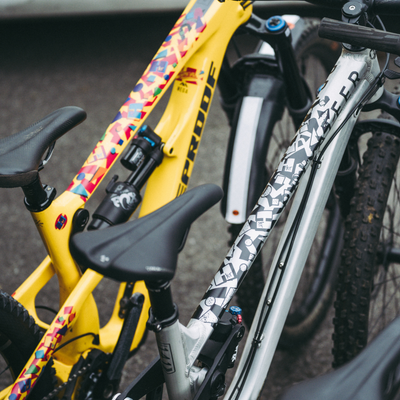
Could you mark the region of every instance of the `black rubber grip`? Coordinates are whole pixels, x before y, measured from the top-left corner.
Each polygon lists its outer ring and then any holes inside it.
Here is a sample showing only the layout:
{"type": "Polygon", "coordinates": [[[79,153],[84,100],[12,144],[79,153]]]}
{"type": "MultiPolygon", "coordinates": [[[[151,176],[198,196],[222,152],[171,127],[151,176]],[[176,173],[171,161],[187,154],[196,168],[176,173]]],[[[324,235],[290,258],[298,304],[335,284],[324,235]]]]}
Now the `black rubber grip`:
{"type": "Polygon", "coordinates": [[[319,30],[319,35],[320,37],[361,47],[364,47],[395,54],[400,56],[400,35],[371,28],[342,22],[335,20],[324,18],[321,22],[319,30]]]}

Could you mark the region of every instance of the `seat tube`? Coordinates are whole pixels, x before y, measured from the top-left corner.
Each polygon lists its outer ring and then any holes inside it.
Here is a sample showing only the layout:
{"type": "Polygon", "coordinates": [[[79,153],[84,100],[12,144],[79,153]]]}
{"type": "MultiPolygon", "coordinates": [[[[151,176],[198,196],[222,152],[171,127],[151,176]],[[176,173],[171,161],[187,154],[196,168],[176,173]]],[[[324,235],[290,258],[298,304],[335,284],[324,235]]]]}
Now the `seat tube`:
{"type": "Polygon", "coordinates": [[[170,326],[164,328],[157,332],[156,333],[156,339],[165,380],[169,398],[175,400],[175,399],[190,400],[192,397],[190,387],[189,377],[185,374],[186,368],[186,359],[184,349],[183,338],[181,334],[179,321],[177,320],[170,326]]]}
{"type": "Polygon", "coordinates": [[[184,346],[184,340],[181,331],[178,316],[178,307],[173,303],[170,286],[170,282],[161,283],[157,282],[152,284],[146,283],[149,293],[150,299],[152,306],[147,327],[155,332],[162,368],[167,388],[169,399],[175,399],[190,400],[192,397],[189,377],[186,371],[187,364],[184,346]]]}

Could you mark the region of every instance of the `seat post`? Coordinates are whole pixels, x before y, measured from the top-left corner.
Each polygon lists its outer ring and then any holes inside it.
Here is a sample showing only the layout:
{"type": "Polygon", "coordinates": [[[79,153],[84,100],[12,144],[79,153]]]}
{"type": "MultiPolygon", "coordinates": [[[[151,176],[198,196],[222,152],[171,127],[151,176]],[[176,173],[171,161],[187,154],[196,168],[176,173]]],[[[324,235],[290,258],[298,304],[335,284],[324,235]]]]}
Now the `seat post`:
{"type": "Polygon", "coordinates": [[[192,395],[190,381],[187,376],[187,362],[185,350],[185,345],[178,318],[178,309],[172,300],[172,295],[170,285],[170,280],[166,282],[158,282],[146,283],[150,298],[151,306],[148,323],[148,327],[155,332],[163,373],[169,396],[173,399],[188,400],[192,399],[192,395]]]}
{"type": "Polygon", "coordinates": [[[171,290],[170,281],[165,282],[161,282],[146,282],[146,284],[149,294],[151,305],[151,311],[148,324],[149,328],[157,332],[165,327],[170,325],[178,319],[178,311],[177,306],[173,303],[171,290]]]}
{"type": "Polygon", "coordinates": [[[56,192],[55,188],[46,185],[42,185],[39,175],[37,177],[33,182],[26,186],[23,186],[22,189],[25,195],[25,205],[28,210],[32,212],[39,212],[45,210],[51,203],[56,196],[56,192]]]}

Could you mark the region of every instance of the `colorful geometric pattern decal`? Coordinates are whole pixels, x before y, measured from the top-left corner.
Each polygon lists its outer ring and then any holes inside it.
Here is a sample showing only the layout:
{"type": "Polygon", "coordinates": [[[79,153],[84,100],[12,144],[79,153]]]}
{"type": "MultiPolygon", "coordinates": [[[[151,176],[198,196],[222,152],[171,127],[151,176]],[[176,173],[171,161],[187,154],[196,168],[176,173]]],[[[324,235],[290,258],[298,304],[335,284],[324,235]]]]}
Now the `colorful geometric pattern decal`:
{"type": "Polygon", "coordinates": [[[23,400],[34,386],[42,370],[45,366],[57,346],[67,332],[71,323],[74,319],[76,315],[73,311],[73,307],[65,307],[62,314],[52,325],[44,337],[43,337],[39,346],[35,353],[35,358],[29,366],[23,370],[13,387],[9,399],[12,400],[23,400]]]}
{"type": "Polygon", "coordinates": [[[129,96],[104,135],[69,186],[67,190],[80,196],[84,203],[91,195],[115,160],[124,149],[127,143],[133,136],[138,126],[142,124],[147,115],[154,107],[161,94],[166,91],[174,76],[182,67],[181,61],[192,47],[206,27],[204,19],[204,14],[213,2],[212,0],[198,0],[188,14],[182,14],[129,96]]]}

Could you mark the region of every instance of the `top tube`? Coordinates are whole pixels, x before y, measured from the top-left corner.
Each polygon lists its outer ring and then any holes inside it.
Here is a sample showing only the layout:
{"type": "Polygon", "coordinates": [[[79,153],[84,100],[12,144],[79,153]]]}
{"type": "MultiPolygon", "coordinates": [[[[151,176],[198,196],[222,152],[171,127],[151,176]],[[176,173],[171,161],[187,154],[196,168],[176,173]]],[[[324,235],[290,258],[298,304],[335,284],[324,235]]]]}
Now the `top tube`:
{"type": "MultiPolygon", "coordinates": [[[[185,63],[199,47],[201,34],[206,30],[208,23],[216,13],[210,12],[210,8],[218,2],[214,0],[192,0],[182,14],[139,80],[101,139],[67,189],[67,191],[79,195],[84,203],[89,198],[123,150],[135,134],[136,130],[140,127],[173,81],[174,77],[181,71],[185,63]]],[[[251,3],[247,1],[243,3],[251,3]]]]}

